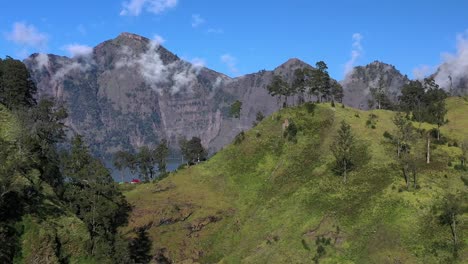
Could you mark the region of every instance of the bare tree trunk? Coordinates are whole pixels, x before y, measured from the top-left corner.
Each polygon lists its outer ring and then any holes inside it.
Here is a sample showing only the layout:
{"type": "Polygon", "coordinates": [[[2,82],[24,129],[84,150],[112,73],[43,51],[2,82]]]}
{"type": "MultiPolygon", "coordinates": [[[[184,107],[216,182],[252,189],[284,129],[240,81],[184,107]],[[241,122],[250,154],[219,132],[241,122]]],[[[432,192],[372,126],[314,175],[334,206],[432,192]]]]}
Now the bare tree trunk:
{"type": "Polygon", "coordinates": [[[344,176],[343,180],[345,184],[347,181],[347,163],[345,160],[343,164],[344,166],[343,178],[344,176]]]}
{"type": "Polygon", "coordinates": [[[415,190],[417,187],[417,175],[416,166],[417,165],[413,164],[412,170],[414,185],[415,190]]]}
{"type": "Polygon", "coordinates": [[[456,218],[454,214],[452,212],[451,217],[452,222],[450,226],[451,228],[454,244],[454,247],[456,247],[458,243],[458,240],[456,232],[456,218]]]}
{"type": "Polygon", "coordinates": [[[426,159],[426,163],[429,164],[430,164],[430,143],[431,143],[430,139],[430,135],[428,133],[427,138],[427,146],[426,159]]]}
{"type": "Polygon", "coordinates": [[[409,178],[407,165],[404,165],[403,168],[403,172],[405,180],[407,190],[408,188],[409,190],[409,178]]]}
{"type": "Polygon", "coordinates": [[[440,127],[438,124],[437,133],[437,140],[440,141],[440,127]]]}

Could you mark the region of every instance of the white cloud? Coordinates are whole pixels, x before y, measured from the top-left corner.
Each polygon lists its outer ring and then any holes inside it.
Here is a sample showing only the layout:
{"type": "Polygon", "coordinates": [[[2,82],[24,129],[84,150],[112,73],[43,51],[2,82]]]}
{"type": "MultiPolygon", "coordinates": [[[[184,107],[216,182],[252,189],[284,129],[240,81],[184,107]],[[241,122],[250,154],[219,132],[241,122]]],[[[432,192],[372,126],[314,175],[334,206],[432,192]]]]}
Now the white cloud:
{"type": "Polygon", "coordinates": [[[43,67],[47,67],[49,64],[49,58],[47,54],[41,53],[40,54],[39,53],[35,59],[37,63],[36,65],[37,69],[42,69],[43,67]]]}
{"type": "Polygon", "coordinates": [[[418,80],[422,80],[427,77],[435,71],[435,67],[427,65],[421,65],[413,69],[413,77],[418,80]]]}
{"type": "Polygon", "coordinates": [[[166,38],[165,40],[162,36],[158,35],[154,35],[153,40],[152,38],[152,43],[154,46],[158,46],[161,45],[166,42],[166,38]]]}
{"type": "Polygon", "coordinates": [[[204,19],[198,14],[193,14],[192,16],[192,20],[191,24],[193,28],[197,28],[198,27],[204,23],[205,23],[205,19],[204,19]]]}
{"type": "Polygon", "coordinates": [[[456,38],[457,42],[457,50],[455,54],[445,53],[441,55],[442,59],[442,63],[439,68],[435,76],[435,81],[442,87],[447,90],[451,88],[457,89],[460,84],[462,80],[467,78],[468,68],[468,30],[462,34],[458,34],[456,38]]]}
{"type": "Polygon", "coordinates": [[[206,63],[206,61],[205,60],[201,58],[196,57],[190,60],[190,61],[193,66],[199,68],[205,67],[206,63]]]}
{"type": "Polygon", "coordinates": [[[221,62],[225,64],[228,68],[230,72],[234,74],[238,74],[239,72],[236,65],[237,64],[237,60],[236,58],[229,54],[225,54],[220,57],[221,62]]]}
{"type": "Polygon", "coordinates": [[[86,62],[81,63],[75,62],[71,62],[73,63],[62,65],[64,66],[60,67],[58,71],[52,76],[51,81],[51,82],[56,84],[64,79],[65,76],[71,72],[76,71],[80,71],[84,72],[88,70],[91,66],[90,64],[86,62]]]}
{"type": "Polygon", "coordinates": [[[169,9],[176,7],[178,0],[129,0],[122,4],[123,7],[120,13],[121,16],[138,16],[144,11],[155,14],[159,14],[169,9]]]}
{"type": "Polygon", "coordinates": [[[352,36],[352,40],[353,40],[352,46],[351,57],[345,64],[344,74],[345,76],[351,72],[357,60],[362,56],[363,52],[363,48],[361,44],[361,42],[363,38],[362,34],[358,33],[354,33],[352,36]]]}
{"type": "Polygon", "coordinates": [[[141,54],[136,54],[128,47],[123,47],[120,52],[122,57],[116,64],[117,69],[125,67],[130,68],[136,68],[138,72],[149,86],[154,90],[160,94],[167,92],[171,94],[175,94],[184,91],[191,91],[192,84],[196,81],[197,76],[202,67],[200,66],[205,62],[199,58],[192,59],[193,65],[184,61],[176,61],[168,64],[164,64],[158,51],[159,46],[156,41],[152,41],[148,46],[148,50],[141,54]]]}
{"type": "Polygon", "coordinates": [[[70,55],[71,57],[82,56],[89,56],[93,52],[93,48],[89,46],[85,45],[75,44],[70,44],[63,47],[63,49],[67,51],[70,55]]]}
{"type": "Polygon", "coordinates": [[[8,40],[20,45],[27,47],[31,47],[39,49],[44,49],[47,47],[48,37],[45,33],[39,32],[34,25],[21,22],[14,23],[12,31],[5,36],[8,40]]]}

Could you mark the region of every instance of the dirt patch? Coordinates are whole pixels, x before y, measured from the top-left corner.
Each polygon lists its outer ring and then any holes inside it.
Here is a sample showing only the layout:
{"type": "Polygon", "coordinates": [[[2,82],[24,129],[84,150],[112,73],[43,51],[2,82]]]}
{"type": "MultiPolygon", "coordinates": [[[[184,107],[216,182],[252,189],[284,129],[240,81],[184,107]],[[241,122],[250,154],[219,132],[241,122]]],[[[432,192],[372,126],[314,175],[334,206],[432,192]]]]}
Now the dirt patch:
{"type": "Polygon", "coordinates": [[[317,239],[317,238],[328,239],[336,246],[339,246],[343,244],[345,240],[345,234],[340,228],[335,218],[331,216],[326,215],[322,219],[318,225],[314,228],[307,231],[303,234],[307,239],[313,241],[317,239]]]}

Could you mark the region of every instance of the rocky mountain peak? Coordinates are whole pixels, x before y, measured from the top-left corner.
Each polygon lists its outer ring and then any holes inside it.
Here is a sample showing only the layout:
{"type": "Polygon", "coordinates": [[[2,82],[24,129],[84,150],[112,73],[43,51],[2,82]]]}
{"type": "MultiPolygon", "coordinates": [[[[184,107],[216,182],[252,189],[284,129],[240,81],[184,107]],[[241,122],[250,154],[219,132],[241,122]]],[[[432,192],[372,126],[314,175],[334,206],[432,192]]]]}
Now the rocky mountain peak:
{"type": "Polygon", "coordinates": [[[401,89],[409,80],[407,76],[403,75],[392,65],[376,60],[364,66],[357,66],[340,82],[343,86],[345,95],[344,98],[344,103],[357,108],[369,108],[367,103],[371,98],[371,94],[370,90],[377,87],[380,81],[383,80],[384,84],[384,91],[389,99],[393,101],[396,101],[401,89]]]}

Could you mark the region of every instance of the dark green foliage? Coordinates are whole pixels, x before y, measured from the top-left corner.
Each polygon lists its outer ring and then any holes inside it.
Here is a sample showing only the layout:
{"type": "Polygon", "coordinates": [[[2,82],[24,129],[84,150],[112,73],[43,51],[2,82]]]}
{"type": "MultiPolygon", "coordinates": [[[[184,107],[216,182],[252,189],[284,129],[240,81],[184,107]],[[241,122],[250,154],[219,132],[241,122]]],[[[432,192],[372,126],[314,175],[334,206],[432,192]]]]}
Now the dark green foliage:
{"type": "Polygon", "coordinates": [[[415,130],[412,125],[410,121],[405,118],[403,114],[398,112],[394,117],[393,122],[397,128],[396,134],[393,139],[393,143],[397,148],[397,155],[399,159],[399,163],[404,177],[407,189],[409,189],[410,183],[410,174],[412,174],[414,187],[416,188],[417,184],[417,170],[416,165],[417,165],[415,153],[410,149],[412,149],[416,139],[415,130]]]}
{"type": "Polygon", "coordinates": [[[370,115],[369,113],[368,120],[366,122],[366,126],[369,128],[375,129],[376,127],[377,122],[378,120],[378,116],[372,113],[370,115]]]}
{"type": "Polygon", "coordinates": [[[167,158],[169,154],[169,147],[167,141],[168,140],[163,139],[158,145],[155,150],[156,160],[156,161],[158,165],[158,170],[160,174],[165,174],[167,171],[167,158]]]}
{"type": "Polygon", "coordinates": [[[298,131],[298,127],[297,126],[294,122],[290,120],[289,123],[290,124],[286,127],[284,133],[283,131],[283,136],[289,141],[296,142],[296,136],[298,131]]]}
{"type": "Polygon", "coordinates": [[[415,121],[422,122],[426,122],[437,125],[437,139],[440,140],[440,127],[447,123],[446,117],[447,111],[445,101],[448,95],[445,91],[438,86],[432,78],[428,78],[422,83],[419,81],[411,81],[402,88],[402,94],[399,98],[400,103],[400,107],[408,116],[412,112],[412,117],[415,121]]]}
{"type": "Polygon", "coordinates": [[[326,238],[323,236],[318,236],[315,241],[316,247],[317,245],[316,252],[316,253],[313,259],[314,261],[314,263],[319,263],[320,258],[321,258],[326,254],[326,250],[325,246],[330,245],[331,240],[329,239],[331,238],[326,238]]]}
{"type": "Polygon", "coordinates": [[[306,104],[305,102],[305,106],[306,108],[308,113],[314,113],[314,111],[316,108],[316,104],[311,102],[307,102],[306,104]]]}
{"type": "Polygon", "coordinates": [[[393,141],[393,137],[392,134],[391,134],[387,131],[385,131],[383,135],[384,137],[385,138],[390,140],[393,141]]]}
{"type": "Polygon", "coordinates": [[[135,230],[137,237],[133,239],[130,243],[130,257],[133,263],[138,263],[145,264],[150,262],[152,258],[150,254],[152,246],[152,242],[149,236],[147,231],[149,227],[140,227],[135,230]]]}
{"type": "Polygon", "coordinates": [[[36,162],[33,167],[39,170],[42,179],[54,188],[55,192],[61,192],[63,182],[61,174],[59,170],[60,162],[56,144],[65,142],[65,131],[66,127],[64,122],[68,115],[66,110],[63,106],[58,104],[52,99],[41,99],[37,105],[30,108],[25,111],[18,112],[18,117],[21,122],[22,128],[20,139],[22,145],[30,150],[34,154],[36,162]]]}
{"type": "Polygon", "coordinates": [[[207,159],[207,152],[201,143],[201,139],[197,137],[192,137],[192,139],[188,141],[184,139],[179,140],[179,142],[182,154],[184,158],[187,162],[188,165],[196,164],[207,159]]]}
{"type": "Polygon", "coordinates": [[[36,93],[37,89],[31,78],[25,65],[21,61],[10,58],[12,57],[8,57],[2,61],[0,58],[0,103],[11,109],[15,109],[23,107],[30,107],[36,104],[34,97],[36,93]]]}
{"type": "Polygon", "coordinates": [[[234,118],[240,118],[240,115],[242,107],[242,102],[241,102],[238,100],[237,100],[231,105],[230,112],[230,116],[234,118]]]}
{"type": "Polygon", "coordinates": [[[282,97],[284,97],[284,100],[283,105],[286,106],[288,97],[292,95],[293,95],[291,86],[285,81],[284,81],[282,77],[278,75],[274,75],[272,81],[267,87],[268,93],[272,96],[277,96],[278,98],[278,102],[281,102],[282,97]]]}
{"type": "Polygon", "coordinates": [[[253,126],[255,126],[261,122],[265,117],[263,113],[260,111],[256,113],[256,119],[253,123],[253,126]]]}
{"type": "MultiPolygon", "coordinates": [[[[136,154],[132,154],[128,152],[123,151],[119,151],[114,154],[114,164],[116,168],[122,172],[125,168],[129,168],[133,172],[137,172],[142,180],[147,181],[155,179],[156,175],[155,167],[158,165],[159,176],[167,173],[167,157],[169,154],[169,148],[166,140],[164,138],[157,147],[152,149],[146,146],[141,147],[136,154]]],[[[123,181],[123,174],[122,179],[123,181]]]]}
{"type": "Polygon", "coordinates": [[[242,131],[238,134],[237,134],[234,140],[234,144],[237,145],[243,142],[245,138],[245,134],[244,131],[242,131]]]}
{"type": "Polygon", "coordinates": [[[457,226],[459,223],[459,218],[463,213],[467,211],[467,208],[463,208],[463,201],[466,201],[466,193],[458,195],[451,194],[445,197],[444,201],[440,207],[439,223],[442,225],[449,226],[452,235],[453,243],[453,247],[455,254],[458,249],[459,245],[458,230],[457,226]]]}
{"type": "Polygon", "coordinates": [[[347,173],[352,170],[356,167],[364,163],[368,158],[367,149],[364,145],[358,146],[358,145],[349,125],[344,121],[342,121],[336,137],[334,141],[331,146],[331,150],[335,158],[336,165],[334,169],[339,174],[343,176],[343,180],[346,184],[347,178],[347,173]]]}
{"type": "Polygon", "coordinates": [[[114,182],[109,172],[104,166],[101,161],[92,157],[80,136],[76,136],[72,141],[71,151],[63,156],[63,173],[67,180],[65,186],[64,199],[71,209],[87,226],[91,236],[92,243],[90,246],[91,255],[98,257],[100,259],[108,259],[108,257],[113,255],[115,236],[117,232],[117,228],[127,223],[128,215],[130,211],[130,207],[114,182]]]}

